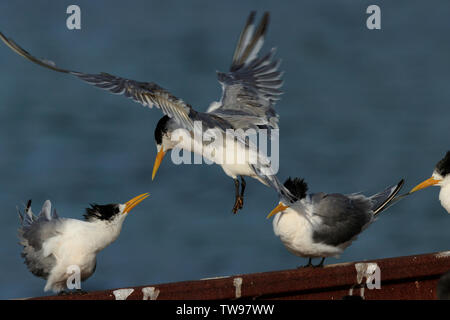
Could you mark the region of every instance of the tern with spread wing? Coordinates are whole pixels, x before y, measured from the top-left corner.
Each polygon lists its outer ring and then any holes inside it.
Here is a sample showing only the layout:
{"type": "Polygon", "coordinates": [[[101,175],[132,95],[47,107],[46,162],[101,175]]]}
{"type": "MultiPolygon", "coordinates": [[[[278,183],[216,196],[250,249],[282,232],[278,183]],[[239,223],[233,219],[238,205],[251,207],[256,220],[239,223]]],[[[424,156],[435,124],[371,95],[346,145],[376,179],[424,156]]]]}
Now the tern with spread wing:
{"type": "Polygon", "coordinates": [[[275,215],[273,222],[274,234],[279,237],[287,250],[297,256],[310,258],[306,266],[312,266],[312,258],[323,258],[317,266],[322,266],[326,257],[339,255],[355,240],[358,235],[374,221],[379,213],[387,207],[400,190],[404,183],[402,179],[398,184],[388,187],[383,191],[369,197],[359,194],[342,195],[337,193],[333,194],[321,193],[307,194],[308,187],[302,178],[289,179],[283,184],[296,199],[294,203],[287,202],[282,195],[279,205],[267,216],[267,219],[275,215]]]}
{"type": "Polygon", "coordinates": [[[73,75],[95,86],[126,97],[148,107],[157,106],[165,115],[158,123],[154,131],[157,152],[152,175],[153,179],[165,154],[170,150],[176,147],[199,154],[213,163],[221,165],[225,173],[235,180],[235,203],[233,209],[234,214],[242,208],[245,185],[244,176],[250,176],[266,184],[260,175],[268,176],[272,179],[276,179],[276,171],[272,167],[269,159],[257,149],[255,145],[247,141],[245,134],[239,133],[249,129],[266,129],[272,137],[278,127],[278,115],[273,107],[282,92],[278,89],[282,86],[281,73],[278,69],[280,61],[273,59],[275,49],[270,50],[266,55],[258,56],[263,44],[269,21],[269,14],[265,13],[257,27],[254,25],[255,12],[251,12],[237,44],[228,73],[218,72],[217,76],[223,90],[221,100],[212,103],[206,112],[198,112],[190,105],[153,82],[143,82],[122,78],[106,73],[90,74],[62,69],[49,60],[36,58],[0,32],[0,38],[15,52],[33,62],[52,70],[73,75]],[[202,136],[208,129],[213,129],[227,139],[212,152],[204,147],[204,141],[194,141],[195,132],[202,136]],[[188,134],[181,141],[174,139],[173,133],[183,128],[188,134]],[[226,133],[234,129],[231,142],[226,133]],[[201,123],[201,129],[197,129],[196,122],[201,123]],[[236,129],[242,129],[237,134],[236,129]],[[250,159],[255,159],[250,164],[250,159]]]}
{"type": "Polygon", "coordinates": [[[441,205],[445,208],[448,213],[450,213],[450,151],[448,151],[444,157],[437,163],[431,177],[414,187],[409,193],[410,194],[419,190],[432,186],[439,186],[440,188],[439,198],[441,205]]]}
{"type": "Polygon", "coordinates": [[[57,215],[56,210],[51,211],[51,202],[46,200],[39,215],[35,216],[31,209],[31,199],[27,204],[24,213],[19,212],[21,223],[19,230],[20,243],[23,247],[22,255],[29,270],[36,276],[47,280],[44,291],[51,290],[56,293],[62,293],[67,287],[67,281],[74,271],[73,266],[77,266],[79,270],[80,281],[86,280],[94,273],[96,266],[96,254],[118,238],[124,221],[130,211],[148,196],[147,192],[132,199],[124,204],[93,205],[85,210],[85,221],[75,219],[61,218],[57,215]]]}

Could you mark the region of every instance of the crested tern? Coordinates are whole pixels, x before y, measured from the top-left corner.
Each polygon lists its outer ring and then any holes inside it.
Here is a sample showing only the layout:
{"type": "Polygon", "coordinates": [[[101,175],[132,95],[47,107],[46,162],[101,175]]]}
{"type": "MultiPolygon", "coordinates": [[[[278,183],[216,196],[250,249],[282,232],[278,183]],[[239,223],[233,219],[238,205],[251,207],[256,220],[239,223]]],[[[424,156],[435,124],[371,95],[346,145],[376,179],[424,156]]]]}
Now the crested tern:
{"type": "Polygon", "coordinates": [[[321,267],[326,257],[339,255],[355,240],[358,235],[374,221],[379,213],[386,208],[403,186],[404,180],[395,185],[388,187],[383,191],[369,197],[359,194],[353,194],[345,195],[336,193],[332,194],[321,193],[307,194],[308,187],[304,180],[297,178],[293,179],[288,178],[284,185],[297,200],[293,203],[286,205],[286,201],[281,195],[279,204],[266,218],[276,215],[273,220],[273,228],[275,235],[279,237],[287,250],[297,256],[310,258],[306,267],[312,266],[312,258],[323,258],[317,266],[321,267]]]}
{"type": "MultiPolygon", "coordinates": [[[[218,80],[222,87],[221,101],[211,103],[206,112],[198,112],[190,105],[153,82],[142,82],[115,76],[108,73],[88,74],[59,68],[52,61],[36,58],[0,32],[0,39],[16,53],[33,62],[52,70],[73,75],[95,86],[126,97],[151,108],[155,105],[165,114],[158,122],[154,132],[157,152],[152,174],[153,180],[162,160],[167,152],[177,146],[185,150],[199,154],[213,163],[219,164],[227,175],[234,179],[235,191],[235,202],[232,210],[234,214],[243,207],[245,184],[244,176],[250,176],[265,184],[267,175],[273,180],[277,179],[268,157],[260,152],[255,145],[247,141],[246,136],[236,130],[264,129],[275,135],[274,129],[278,129],[278,115],[274,107],[281,94],[282,74],[279,70],[280,60],[274,60],[275,47],[263,56],[258,56],[266,35],[269,22],[269,13],[265,12],[257,28],[254,22],[255,12],[251,12],[241,33],[233,57],[228,73],[217,72],[218,80]],[[206,148],[196,148],[195,133],[195,122],[200,122],[202,126],[201,135],[208,129],[214,129],[227,138],[224,145],[218,146],[217,153],[211,152],[206,148]],[[180,128],[187,130],[189,134],[180,141],[172,141],[172,134],[180,128]],[[235,130],[230,140],[227,130],[235,130]],[[251,164],[249,159],[256,159],[251,164]]],[[[204,142],[200,141],[203,147],[204,142]]]]}
{"type": "Polygon", "coordinates": [[[437,163],[435,167],[431,177],[422,182],[413,188],[408,194],[410,194],[419,190],[432,186],[439,186],[440,188],[439,198],[441,205],[445,208],[448,213],[450,213],[450,151],[448,151],[444,157],[437,163]]]}
{"type": "Polygon", "coordinates": [[[29,270],[34,275],[47,280],[44,291],[51,290],[56,293],[62,293],[67,287],[67,282],[73,271],[72,266],[78,266],[80,273],[80,281],[84,281],[94,273],[96,266],[96,254],[117,239],[121,231],[122,225],[129,212],[150,194],[146,193],[133,198],[124,204],[113,204],[101,205],[93,204],[87,209],[84,215],[85,221],[75,219],[61,218],[57,215],[56,210],[52,211],[50,200],[45,201],[39,216],[34,215],[31,209],[31,200],[29,200],[23,214],[19,211],[21,223],[19,230],[20,243],[23,247],[22,255],[29,270]]]}

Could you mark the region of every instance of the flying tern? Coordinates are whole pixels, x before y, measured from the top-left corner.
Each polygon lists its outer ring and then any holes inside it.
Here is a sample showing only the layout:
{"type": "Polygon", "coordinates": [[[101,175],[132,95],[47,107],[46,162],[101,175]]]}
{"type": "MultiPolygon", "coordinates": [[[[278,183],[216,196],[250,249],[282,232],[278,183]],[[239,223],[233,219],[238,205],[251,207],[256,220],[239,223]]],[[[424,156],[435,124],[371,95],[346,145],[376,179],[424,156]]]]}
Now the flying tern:
{"type": "Polygon", "coordinates": [[[56,210],[52,211],[50,200],[45,201],[40,214],[35,216],[31,209],[31,200],[29,200],[23,214],[19,211],[21,223],[19,230],[20,243],[23,247],[22,255],[30,272],[36,276],[47,280],[44,291],[51,290],[56,293],[64,292],[67,287],[67,281],[74,271],[73,266],[79,267],[80,281],[84,281],[94,273],[96,266],[96,254],[117,239],[121,231],[122,225],[129,212],[150,194],[146,193],[138,196],[123,204],[91,205],[84,214],[85,221],[75,219],[61,218],[57,215],[56,210]]]}
{"type": "Polygon", "coordinates": [[[165,115],[158,122],[154,132],[157,152],[152,175],[153,179],[166,153],[176,147],[202,155],[206,159],[221,166],[226,174],[235,180],[235,203],[233,207],[234,214],[243,207],[244,192],[246,184],[243,176],[249,176],[267,184],[261,174],[276,180],[276,170],[273,169],[267,156],[261,153],[255,145],[247,141],[245,134],[235,130],[260,129],[268,130],[271,136],[275,135],[274,129],[278,129],[278,115],[273,107],[283,92],[278,89],[282,86],[281,73],[278,69],[281,60],[274,60],[275,49],[270,50],[266,55],[258,56],[264,41],[269,21],[269,13],[265,13],[257,27],[254,25],[255,12],[251,12],[241,33],[233,57],[228,73],[217,72],[218,80],[222,87],[221,101],[212,103],[206,112],[196,111],[191,105],[176,97],[155,83],[137,81],[116,76],[106,73],[90,74],[62,69],[49,60],[36,58],[0,32],[0,38],[15,52],[33,62],[50,69],[75,76],[97,87],[122,95],[150,108],[155,104],[165,115]],[[196,148],[196,144],[205,145],[203,141],[194,141],[195,131],[201,136],[209,129],[213,129],[226,138],[224,143],[212,152],[206,148],[196,148]],[[180,141],[173,141],[173,133],[179,129],[187,130],[188,134],[180,141]],[[199,130],[195,125],[196,121],[202,124],[199,130]],[[230,140],[229,130],[234,130],[230,140]],[[255,159],[252,163],[248,159],[255,159]]]}
{"type": "Polygon", "coordinates": [[[393,186],[388,187],[383,191],[369,197],[359,194],[353,194],[345,195],[336,193],[332,194],[322,193],[307,194],[308,187],[304,180],[297,178],[293,179],[289,178],[284,185],[297,200],[293,203],[289,203],[281,197],[280,203],[266,218],[274,216],[273,227],[275,235],[279,237],[287,250],[297,256],[310,258],[306,267],[312,266],[312,258],[323,258],[317,266],[322,266],[326,257],[339,255],[355,240],[358,235],[374,221],[379,213],[387,207],[404,184],[404,180],[393,186]]]}
{"type": "Polygon", "coordinates": [[[430,178],[422,182],[413,188],[409,193],[410,194],[419,190],[432,186],[439,186],[440,188],[439,198],[441,205],[445,208],[448,213],[450,213],[450,151],[448,151],[444,157],[437,163],[432,174],[430,178]]]}

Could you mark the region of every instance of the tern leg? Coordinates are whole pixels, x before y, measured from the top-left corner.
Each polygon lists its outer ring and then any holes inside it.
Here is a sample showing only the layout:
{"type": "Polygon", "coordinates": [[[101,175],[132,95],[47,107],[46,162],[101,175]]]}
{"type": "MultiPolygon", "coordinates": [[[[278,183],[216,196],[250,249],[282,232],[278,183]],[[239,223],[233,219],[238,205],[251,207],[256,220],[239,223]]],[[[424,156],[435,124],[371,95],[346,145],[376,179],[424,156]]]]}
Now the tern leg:
{"type": "Polygon", "coordinates": [[[246,187],[246,183],[243,177],[244,176],[240,176],[241,180],[241,186],[240,199],[240,203],[241,201],[240,208],[238,209],[242,209],[244,200],[244,192],[246,187]]]}
{"type": "Polygon", "coordinates": [[[88,292],[81,289],[77,289],[72,293],[78,295],[83,295],[88,293],[88,292]]]}
{"type": "Polygon", "coordinates": [[[305,265],[298,267],[299,269],[303,268],[314,267],[312,263],[312,258],[309,258],[308,263],[305,265]]]}
{"type": "Polygon", "coordinates": [[[322,259],[320,263],[312,267],[317,268],[321,268],[325,265],[324,264],[325,257],[322,257],[322,259]]]}
{"type": "Polygon", "coordinates": [[[234,179],[235,187],[235,203],[232,210],[232,211],[235,215],[240,208],[240,194],[239,190],[240,188],[240,184],[238,179],[234,179]]]}
{"type": "Polygon", "coordinates": [[[62,296],[73,295],[83,295],[88,293],[89,292],[79,289],[77,289],[73,291],[68,291],[64,290],[59,292],[58,295],[62,296]]]}

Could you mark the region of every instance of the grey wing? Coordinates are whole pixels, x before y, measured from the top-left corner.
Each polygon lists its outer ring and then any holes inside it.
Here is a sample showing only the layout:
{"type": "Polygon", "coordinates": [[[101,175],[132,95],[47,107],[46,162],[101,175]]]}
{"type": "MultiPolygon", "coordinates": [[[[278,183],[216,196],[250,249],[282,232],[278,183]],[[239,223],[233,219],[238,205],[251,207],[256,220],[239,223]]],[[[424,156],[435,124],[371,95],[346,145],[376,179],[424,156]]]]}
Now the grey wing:
{"type": "Polygon", "coordinates": [[[21,233],[21,240],[25,240],[27,245],[32,247],[36,250],[41,250],[43,243],[47,240],[60,234],[60,229],[64,221],[63,219],[60,218],[46,221],[45,220],[37,221],[31,226],[27,228],[20,229],[21,233]]]}
{"type": "Polygon", "coordinates": [[[281,79],[282,73],[278,71],[280,60],[273,60],[275,50],[273,49],[263,57],[258,57],[258,54],[263,44],[269,19],[269,14],[265,13],[257,29],[255,31],[254,20],[255,12],[252,12],[249,17],[245,26],[241,34],[235,51],[229,73],[218,73],[218,79],[222,86],[222,97],[220,103],[213,104],[208,110],[208,113],[213,113],[223,118],[232,123],[235,128],[278,128],[278,115],[273,107],[276,101],[282,93],[279,89],[283,83],[281,79]]]}
{"type": "Polygon", "coordinates": [[[39,277],[47,278],[56,261],[54,255],[44,256],[42,248],[44,242],[49,239],[60,234],[59,230],[62,226],[64,220],[57,217],[55,210],[51,215],[51,204],[48,199],[44,204],[40,214],[37,217],[31,214],[31,201],[30,199],[23,215],[19,213],[23,218],[21,220],[23,225],[19,228],[18,233],[20,244],[24,247],[21,256],[23,257],[28,268],[33,274],[39,277]]]}
{"type": "Polygon", "coordinates": [[[54,255],[44,256],[42,248],[42,245],[45,240],[54,236],[58,235],[58,234],[53,227],[59,222],[54,220],[48,223],[42,222],[32,228],[27,230],[24,232],[19,232],[20,244],[24,247],[21,255],[24,259],[25,263],[30,271],[35,275],[39,277],[47,278],[51,270],[56,263],[54,255]]]}
{"type": "Polygon", "coordinates": [[[114,94],[120,94],[150,108],[154,105],[161,109],[163,113],[176,120],[180,125],[189,130],[193,129],[193,122],[190,116],[195,113],[191,106],[156,84],[151,82],[141,82],[119,77],[106,73],[90,74],[67,70],[58,67],[51,61],[43,59],[39,59],[33,56],[14,42],[12,39],[9,39],[0,32],[0,39],[16,53],[37,64],[52,70],[73,75],[97,87],[108,91],[114,94]]]}
{"type": "Polygon", "coordinates": [[[311,195],[311,199],[314,210],[313,215],[319,217],[321,222],[314,226],[313,237],[314,241],[336,246],[344,243],[353,239],[373,220],[372,203],[370,199],[362,195],[353,195],[331,194],[320,193],[311,195]]]}
{"type": "Polygon", "coordinates": [[[140,82],[111,75],[107,73],[93,74],[87,74],[76,72],[72,72],[72,74],[89,83],[95,86],[109,91],[115,94],[121,94],[143,105],[152,108],[154,104],[165,114],[171,118],[173,118],[183,127],[188,130],[193,130],[193,116],[196,113],[189,104],[171,94],[171,93],[154,83],[148,82],[140,82]]]}
{"type": "Polygon", "coordinates": [[[31,199],[29,199],[25,208],[24,213],[21,212],[17,206],[17,212],[23,229],[29,226],[33,223],[33,221],[37,219],[37,218],[33,213],[31,207],[31,199]]]}

